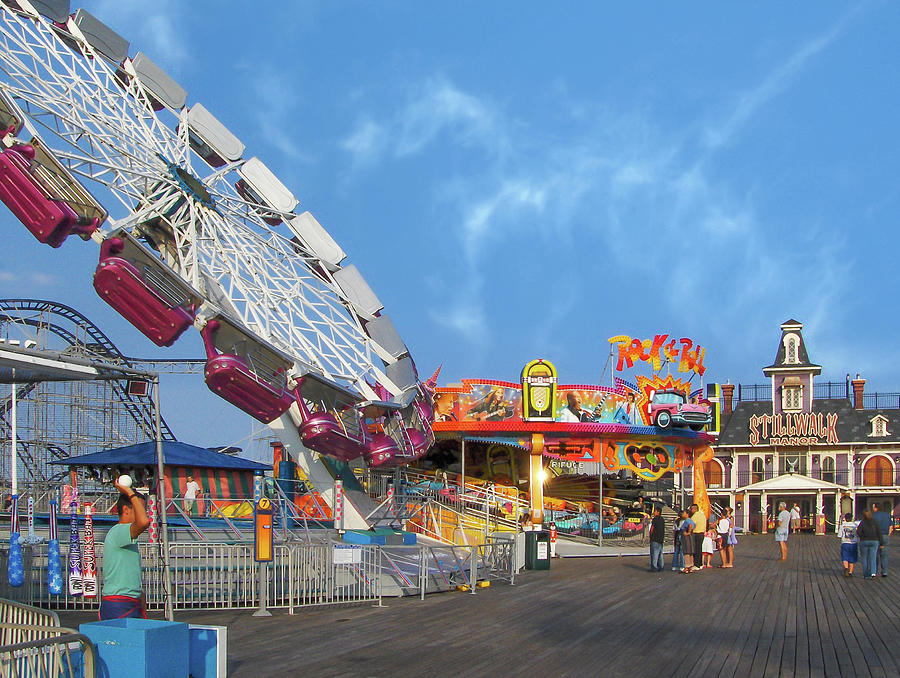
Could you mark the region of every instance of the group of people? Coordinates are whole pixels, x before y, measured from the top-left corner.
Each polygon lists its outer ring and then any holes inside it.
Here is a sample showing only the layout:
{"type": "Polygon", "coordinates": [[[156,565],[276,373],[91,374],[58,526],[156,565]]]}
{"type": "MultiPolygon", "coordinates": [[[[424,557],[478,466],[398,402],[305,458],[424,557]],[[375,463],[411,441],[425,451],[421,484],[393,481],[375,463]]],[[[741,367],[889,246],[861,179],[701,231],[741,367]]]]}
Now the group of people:
{"type": "Polygon", "coordinates": [[[864,578],[875,579],[879,571],[882,577],[888,577],[888,551],[889,538],[894,530],[892,517],[889,513],[880,510],[876,503],[868,510],[864,511],[861,520],[855,522],[851,513],[845,514],[844,521],[839,528],[841,539],[841,558],[845,577],[852,577],[855,565],[861,559],[864,578]]]}
{"type": "MultiPolygon", "coordinates": [[[[734,547],[738,543],[734,531],[733,509],[727,508],[722,516],[708,516],[694,503],[688,508],[681,510],[674,528],[674,542],[675,546],[671,571],[679,571],[686,574],[714,567],[713,562],[714,554],[719,551],[721,562],[715,567],[724,568],[734,568],[734,547]]],[[[662,551],[666,536],[666,529],[660,507],[654,507],[650,527],[650,571],[661,572],[664,567],[662,551]]]]}

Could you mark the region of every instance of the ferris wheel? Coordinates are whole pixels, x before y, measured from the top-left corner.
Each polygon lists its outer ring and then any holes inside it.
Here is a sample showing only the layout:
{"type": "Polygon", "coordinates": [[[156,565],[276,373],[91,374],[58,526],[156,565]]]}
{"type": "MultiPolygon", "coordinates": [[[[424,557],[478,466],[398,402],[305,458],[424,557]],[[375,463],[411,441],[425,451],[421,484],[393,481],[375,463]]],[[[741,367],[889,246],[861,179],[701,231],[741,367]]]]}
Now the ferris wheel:
{"type": "Polygon", "coordinates": [[[68,248],[80,238],[101,246],[93,285],[101,297],[158,346],[170,346],[192,327],[199,331],[207,357],[205,380],[210,389],[260,421],[296,438],[304,447],[346,461],[361,457],[371,466],[398,465],[422,456],[433,441],[431,394],[436,378],[421,382],[411,355],[377,296],[328,231],[310,213],[299,210],[297,198],[261,160],[248,152],[241,140],[200,103],[188,104],[188,93],[145,54],[131,51],[128,41],[82,8],[72,12],[68,0],[3,0],[0,11],[0,198],[42,244],[68,248]]]}

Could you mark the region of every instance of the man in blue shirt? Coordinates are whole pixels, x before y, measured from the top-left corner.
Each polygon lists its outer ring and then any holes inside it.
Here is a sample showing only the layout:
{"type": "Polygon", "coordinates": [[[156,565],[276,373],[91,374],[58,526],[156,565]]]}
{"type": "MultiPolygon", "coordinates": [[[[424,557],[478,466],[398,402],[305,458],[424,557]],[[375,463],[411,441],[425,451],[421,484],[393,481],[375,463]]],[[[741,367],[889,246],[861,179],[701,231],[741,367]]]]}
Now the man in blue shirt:
{"type": "Polygon", "coordinates": [[[893,532],[893,524],[892,517],[888,512],[879,510],[879,505],[872,503],[872,517],[879,526],[881,535],[881,541],[877,551],[877,570],[880,571],[882,577],[887,577],[888,554],[888,550],[890,534],[893,532]]]}

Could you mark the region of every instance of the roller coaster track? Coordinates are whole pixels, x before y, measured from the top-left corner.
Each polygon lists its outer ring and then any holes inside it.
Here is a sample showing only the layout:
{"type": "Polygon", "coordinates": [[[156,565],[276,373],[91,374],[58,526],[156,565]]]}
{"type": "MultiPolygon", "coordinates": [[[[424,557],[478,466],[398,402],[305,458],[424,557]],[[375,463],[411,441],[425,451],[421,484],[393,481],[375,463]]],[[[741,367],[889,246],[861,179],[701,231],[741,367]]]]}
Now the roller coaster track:
{"type": "MultiPolygon", "coordinates": [[[[124,356],[110,339],[85,316],[70,307],[52,301],[33,299],[0,299],[0,324],[6,323],[27,326],[49,331],[63,340],[71,351],[83,349],[89,358],[93,357],[107,362],[133,368],[132,359],[124,356]],[[65,320],[74,325],[84,338],[80,340],[77,333],[54,321],[58,319],[65,320]],[[39,317],[27,317],[29,313],[39,317]]],[[[120,381],[112,381],[111,386],[119,400],[148,437],[154,437],[155,426],[152,405],[140,402],[128,394],[120,381]]],[[[7,414],[11,406],[11,398],[7,397],[0,404],[0,422],[8,425],[7,414]]],[[[160,416],[161,435],[163,439],[172,441],[177,440],[165,420],[160,416]]],[[[33,391],[35,384],[24,384],[19,391],[20,397],[26,397],[33,391]]]]}

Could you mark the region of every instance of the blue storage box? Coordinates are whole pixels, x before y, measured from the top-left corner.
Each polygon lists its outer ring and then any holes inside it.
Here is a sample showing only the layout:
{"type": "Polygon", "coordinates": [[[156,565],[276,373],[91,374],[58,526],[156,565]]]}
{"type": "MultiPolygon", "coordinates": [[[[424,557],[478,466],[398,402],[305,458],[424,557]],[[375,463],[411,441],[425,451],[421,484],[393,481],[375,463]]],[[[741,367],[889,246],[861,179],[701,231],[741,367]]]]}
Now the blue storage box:
{"type": "Polygon", "coordinates": [[[98,678],[185,678],[189,672],[190,647],[189,626],[185,623],[129,618],[80,624],[79,631],[89,638],[96,648],[98,678]]]}
{"type": "Polygon", "coordinates": [[[192,625],[190,627],[190,678],[224,678],[227,674],[227,626],[192,625]]]}

